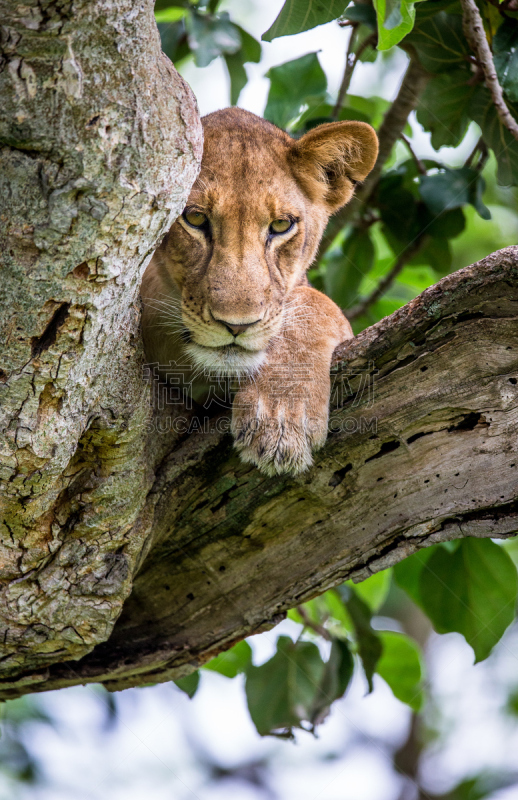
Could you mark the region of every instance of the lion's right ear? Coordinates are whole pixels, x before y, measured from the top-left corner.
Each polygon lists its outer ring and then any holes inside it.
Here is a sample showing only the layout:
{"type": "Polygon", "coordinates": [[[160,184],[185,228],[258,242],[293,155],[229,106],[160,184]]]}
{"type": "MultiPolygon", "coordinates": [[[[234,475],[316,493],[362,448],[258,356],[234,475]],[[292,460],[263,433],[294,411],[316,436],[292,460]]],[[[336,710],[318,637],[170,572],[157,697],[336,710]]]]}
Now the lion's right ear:
{"type": "Polygon", "coordinates": [[[366,123],[354,121],[343,121],[323,124],[308,132],[293,144],[291,155],[292,165],[297,177],[312,200],[324,200],[332,214],[350,199],[355,183],[364,179],[372,169],[376,161],[378,150],[378,140],[374,129],[366,123]]]}

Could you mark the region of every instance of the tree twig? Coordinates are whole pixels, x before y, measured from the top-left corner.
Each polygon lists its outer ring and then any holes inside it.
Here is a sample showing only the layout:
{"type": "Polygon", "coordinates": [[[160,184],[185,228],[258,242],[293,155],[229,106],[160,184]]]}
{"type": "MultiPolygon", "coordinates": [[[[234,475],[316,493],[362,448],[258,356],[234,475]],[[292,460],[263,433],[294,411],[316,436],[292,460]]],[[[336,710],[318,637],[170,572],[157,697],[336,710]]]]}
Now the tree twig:
{"type": "Polygon", "coordinates": [[[410,153],[416,165],[418,172],[423,175],[426,175],[427,171],[422,161],[418,157],[415,152],[409,140],[405,135],[401,134],[400,137],[401,141],[403,141],[410,153]]]}
{"type": "Polygon", "coordinates": [[[325,640],[331,641],[332,637],[328,630],[324,627],[315,622],[311,619],[307,613],[305,608],[301,605],[297,605],[296,610],[303,620],[304,626],[312,630],[316,633],[322,636],[325,640]]]}
{"type": "Polygon", "coordinates": [[[483,26],[482,18],[474,0],[460,0],[463,13],[463,27],[464,33],[474,51],[478,61],[483,71],[487,87],[491,94],[496,111],[501,122],[518,141],[518,123],[511,114],[503,96],[503,91],[499,83],[492,55],[483,26]]]}
{"type": "Polygon", "coordinates": [[[338,93],[337,100],[333,109],[332,116],[336,120],[343,104],[344,99],[349,87],[356,62],[354,51],[354,45],[358,26],[353,24],[348,42],[344,72],[338,93]]]}
{"type": "Polygon", "coordinates": [[[418,253],[424,244],[426,237],[425,233],[417,237],[399,256],[391,269],[380,281],[375,289],[363,300],[351,309],[346,311],[346,315],[349,320],[354,320],[363,315],[388,289],[410,259],[418,253]]]}
{"type": "Polygon", "coordinates": [[[373,169],[349,204],[331,218],[321,241],[316,260],[320,259],[340,231],[367,202],[381,175],[382,169],[390,154],[395,143],[401,135],[409,115],[417,106],[418,100],[430,76],[417,61],[412,59],[409,64],[397,96],[386,114],[378,132],[379,144],[379,151],[377,160],[373,169]]]}
{"type": "Polygon", "coordinates": [[[475,156],[479,153],[479,158],[474,168],[479,171],[481,171],[485,164],[487,160],[489,154],[488,149],[482,137],[480,137],[475,146],[467,158],[464,164],[464,167],[471,167],[475,156]]]}
{"type": "Polygon", "coordinates": [[[376,34],[374,33],[366,37],[362,43],[358,47],[357,51],[353,52],[356,36],[357,28],[353,27],[350,35],[347,51],[345,69],[340,88],[338,93],[337,100],[332,113],[333,118],[337,119],[343,104],[346,95],[348,91],[354,70],[361,56],[366,49],[376,41],[376,34]]]}

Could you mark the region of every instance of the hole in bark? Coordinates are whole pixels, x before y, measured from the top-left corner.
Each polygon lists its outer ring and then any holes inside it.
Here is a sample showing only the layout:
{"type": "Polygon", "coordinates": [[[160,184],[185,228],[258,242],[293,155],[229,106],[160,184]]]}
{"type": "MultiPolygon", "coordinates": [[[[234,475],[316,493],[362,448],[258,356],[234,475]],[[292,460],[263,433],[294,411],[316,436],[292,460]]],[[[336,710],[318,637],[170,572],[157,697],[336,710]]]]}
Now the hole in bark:
{"type": "Polygon", "coordinates": [[[400,442],[395,440],[391,440],[393,441],[386,442],[382,444],[380,450],[374,455],[367,459],[366,459],[365,463],[367,463],[399,448],[400,446],[400,442]]]}
{"type": "Polygon", "coordinates": [[[8,373],[3,370],[0,369],[0,381],[1,383],[5,383],[6,382],[8,378],[8,373]]]}
{"type": "Polygon", "coordinates": [[[34,358],[38,356],[45,350],[49,348],[55,342],[59,328],[63,325],[67,316],[70,307],[70,303],[64,303],[58,307],[43,333],[40,337],[33,337],[31,340],[31,357],[34,358]]]}
{"type": "Polygon", "coordinates": [[[515,378],[510,378],[509,381],[512,385],[516,385],[517,383],[517,379],[515,378]]]}
{"type": "Polygon", "coordinates": [[[421,370],[419,371],[424,372],[428,370],[428,367],[426,366],[424,366],[419,369],[421,370]]]}
{"type": "Polygon", "coordinates": [[[474,319],[478,319],[484,317],[484,313],[480,311],[475,312],[466,312],[462,313],[457,316],[456,321],[459,322],[468,321],[474,319]]]}
{"type": "Polygon", "coordinates": [[[226,569],[227,568],[223,565],[222,564],[219,568],[220,573],[221,572],[224,572],[226,569]]]}
{"type": "Polygon", "coordinates": [[[377,482],[383,481],[383,477],[379,477],[377,480],[377,482]]]}
{"type": "MultiPolygon", "coordinates": [[[[455,425],[453,425],[448,428],[448,432],[467,431],[473,430],[480,421],[482,417],[482,414],[477,412],[471,412],[463,417],[460,422],[455,425]]],[[[485,423],[486,427],[489,427],[488,423],[485,423]]]]}
{"type": "Polygon", "coordinates": [[[170,590],[170,586],[169,585],[165,585],[164,587],[166,591],[169,591],[170,590]]]}
{"type": "Polygon", "coordinates": [[[424,482],[425,484],[430,482],[429,479],[425,479],[424,482]]]}
{"type": "Polygon", "coordinates": [[[411,436],[407,439],[407,444],[410,444],[418,439],[431,434],[434,431],[431,431],[427,432],[420,432],[415,434],[411,436]]]}
{"type": "Polygon", "coordinates": [[[211,507],[212,514],[213,513],[214,513],[218,510],[226,503],[229,498],[230,493],[230,489],[227,489],[221,496],[219,500],[216,504],[215,506],[211,507]]]}
{"type": "Polygon", "coordinates": [[[187,595],[187,599],[191,601],[195,599],[193,594],[192,593],[188,593],[187,595]]]}
{"type": "Polygon", "coordinates": [[[342,483],[344,479],[346,474],[352,469],[352,464],[350,463],[344,467],[334,472],[329,481],[328,486],[335,487],[342,483]]]}
{"type": "Polygon", "coordinates": [[[82,263],[76,266],[72,271],[72,273],[76,278],[86,280],[89,276],[90,272],[88,266],[86,262],[82,262],[82,263]]]}
{"type": "Polygon", "coordinates": [[[100,118],[100,116],[99,115],[95,115],[87,122],[86,127],[91,127],[97,123],[100,118]]]}

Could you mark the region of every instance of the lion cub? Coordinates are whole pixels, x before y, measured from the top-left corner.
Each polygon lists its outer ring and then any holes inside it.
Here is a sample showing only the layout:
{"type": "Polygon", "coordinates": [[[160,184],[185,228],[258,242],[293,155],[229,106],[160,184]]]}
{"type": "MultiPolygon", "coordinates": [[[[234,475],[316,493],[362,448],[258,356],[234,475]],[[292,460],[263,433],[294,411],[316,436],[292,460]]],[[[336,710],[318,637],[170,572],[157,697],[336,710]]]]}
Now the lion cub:
{"type": "Polygon", "coordinates": [[[374,165],[377,155],[377,137],[371,126],[361,122],[338,122],[320,125],[296,140],[270,123],[240,108],[229,108],[204,117],[204,150],[201,169],[183,213],[175,222],[145,271],[142,289],[144,342],[148,361],[164,365],[187,360],[201,372],[238,378],[239,388],[233,401],[232,426],[235,444],[243,460],[255,464],[268,475],[302,472],[312,464],[312,450],[323,446],[327,436],[331,357],[336,346],[352,336],[351,326],[340,309],[328,297],[310,287],[305,274],[313,260],[329,216],[350,200],[356,182],[364,179],[374,165]]]}

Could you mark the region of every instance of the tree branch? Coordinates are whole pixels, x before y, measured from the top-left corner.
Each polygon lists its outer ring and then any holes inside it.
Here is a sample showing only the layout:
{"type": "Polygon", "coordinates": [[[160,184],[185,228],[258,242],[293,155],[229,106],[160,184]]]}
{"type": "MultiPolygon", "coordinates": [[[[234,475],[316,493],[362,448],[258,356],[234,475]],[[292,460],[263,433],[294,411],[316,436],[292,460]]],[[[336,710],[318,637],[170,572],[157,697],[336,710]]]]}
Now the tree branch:
{"type": "Polygon", "coordinates": [[[79,661],[56,664],[37,670],[20,666],[0,685],[2,697],[98,680],[113,690],[181,677],[244,636],[274,625],[291,608],[349,578],[359,581],[430,544],[466,536],[510,537],[518,528],[516,439],[518,434],[518,247],[510,247],[447,277],[389,317],[336,350],[331,433],[312,470],[300,476],[268,478],[238,460],[229,437],[219,432],[213,420],[212,432],[190,435],[170,453],[160,457],[155,481],[139,520],[153,531],[131,594],[110,638],[79,661]]]}
{"type": "Polygon", "coordinates": [[[314,622],[310,617],[303,605],[299,605],[295,608],[302,619],[305,627],[312,630],[316,633],[321,636],[326,640],[331,641],[332,639],[331,635],[327,629],[323,626],[319,624],[314,622]]]}
{"type": "Polygon", "coordinates": [[[410,153],[410,154],[414,161],[417,169],[420,174],[425,175],[427,171],[422,161],[418,157],[414,150],[410,141],[405,135],[401,134],[400,138],[402,142],[403,141],[410,153]]]}
{"type": "Polygon", "coordinates": [[[503,91],[499,83],[490,47],[488,43],[480,13],[474,0],[461,0],[463,15],[463,28],[465,35],[471,46],[483,71],[487,87],[490,92],[499,118],[504,126],[510,131],[514,138],[518,140],[518,123],[511,114],[503,97],[503,91]]]}

